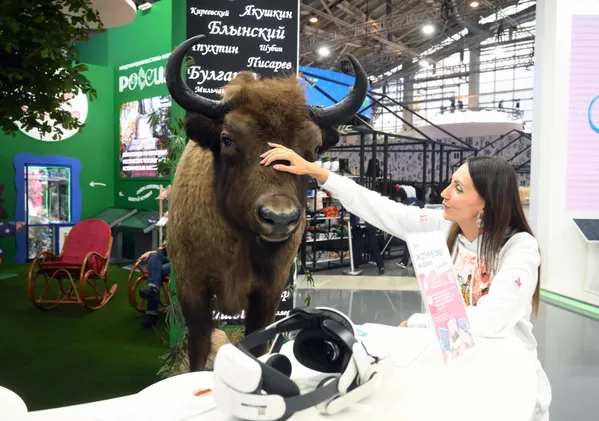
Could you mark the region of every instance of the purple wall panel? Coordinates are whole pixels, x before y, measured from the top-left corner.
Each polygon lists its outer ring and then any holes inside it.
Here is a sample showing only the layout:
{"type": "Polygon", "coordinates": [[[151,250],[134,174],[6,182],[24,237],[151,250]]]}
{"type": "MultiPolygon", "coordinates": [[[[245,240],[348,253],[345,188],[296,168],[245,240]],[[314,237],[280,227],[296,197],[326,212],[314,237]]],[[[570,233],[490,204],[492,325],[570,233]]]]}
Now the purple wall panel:
{"type": "Polygon", "coordinates": [[[573,15],[572,27],[569,112],[567,174],[566,210],[571,211],[599,212],[599,15],[573,15]]]}

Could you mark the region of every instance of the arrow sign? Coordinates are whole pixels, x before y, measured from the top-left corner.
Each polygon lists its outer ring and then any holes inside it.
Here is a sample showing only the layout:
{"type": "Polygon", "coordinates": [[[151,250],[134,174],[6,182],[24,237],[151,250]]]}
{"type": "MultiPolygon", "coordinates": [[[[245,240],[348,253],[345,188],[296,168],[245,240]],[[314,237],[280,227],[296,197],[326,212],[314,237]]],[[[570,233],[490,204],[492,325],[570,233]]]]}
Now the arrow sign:
{"type": "Polygon", "coordinates": [[[90,186],[93,187],[98,186],[102,186],[106,187],[106,184],[102,183],[100,183],[92,181],[91,183],[90,181],[90,186]]]}
{"type": "Polygon", "coordinates": [[[152,194],[152,190],[156,190],[160,191],[160,185],[154,184],[149,184],[151,185],[146,185],[137,190],[136,194],[139,196],[135,197],[128,197],[128,201],[133,202],[138,202],[143,201],[149,198],[152,194]],[[141,194],[146,191],[147,191],[145,194],[141,195],[141,194]]]}
{"type": "Polygon", "coordinates": [[[119,192],[119,196],[122,197],[124,197],[124,194],[121,192],[119,192]]]}

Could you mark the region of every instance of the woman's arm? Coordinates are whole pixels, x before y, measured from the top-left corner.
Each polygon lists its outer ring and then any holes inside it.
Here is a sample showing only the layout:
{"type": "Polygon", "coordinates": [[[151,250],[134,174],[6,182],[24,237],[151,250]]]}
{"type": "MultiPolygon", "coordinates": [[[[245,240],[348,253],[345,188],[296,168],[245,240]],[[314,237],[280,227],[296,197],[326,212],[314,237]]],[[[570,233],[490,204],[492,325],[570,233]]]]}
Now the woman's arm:
{"type": "Polygon", "coordinates": [[[263,154],[261,164],[267,166],[276,161],[288,161],[290,165],[274,164],[275,170],[301,175],[308,175],[314,177],[324,189],[328,191],[340,201],[347,210],[376,227],[397,237],[404,239],[407,232],[420,232],[440,230],[446,228],[449,224],[443,217],[443,211],[417,208],[413,206],[407,206],[384,197],[377,193],[359,185],[348,178],[340,176],[305,160],[291,150],[280,145],[274,144],[268,144],[274,148],[263,154]]]}
{"type": "Polygon", "coordinates": [[[443,212],[439,210],[424,209],[414,206],[407,206],[383,196],[376,192],[359,185],[349,178],[340,176],[334,173],[330,173],[325,183],[321,184],[322,188],[328,191],[341,202],[346,209],[376,227],[395,236],[405,240],[406,233],[442,230],[450,224],[443,217],[443,212]]]}

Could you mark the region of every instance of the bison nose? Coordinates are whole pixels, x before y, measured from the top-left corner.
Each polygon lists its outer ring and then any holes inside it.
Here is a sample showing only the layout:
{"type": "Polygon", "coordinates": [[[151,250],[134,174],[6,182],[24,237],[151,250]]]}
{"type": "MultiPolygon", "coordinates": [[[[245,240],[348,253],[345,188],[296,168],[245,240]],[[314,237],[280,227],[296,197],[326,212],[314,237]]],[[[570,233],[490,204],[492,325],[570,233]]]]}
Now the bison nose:
{"type": "Polygon", "coordinates": [[[292,211],[286,212],[278,212],[274,210],[267,207],[260,207],[258,214],[260,218],[260,222],[265,225],[272,227],[276,231],[280,231],[287,232],[291,226],[299,220],[300,216],[300,210],[296,208],[292,211]]]}

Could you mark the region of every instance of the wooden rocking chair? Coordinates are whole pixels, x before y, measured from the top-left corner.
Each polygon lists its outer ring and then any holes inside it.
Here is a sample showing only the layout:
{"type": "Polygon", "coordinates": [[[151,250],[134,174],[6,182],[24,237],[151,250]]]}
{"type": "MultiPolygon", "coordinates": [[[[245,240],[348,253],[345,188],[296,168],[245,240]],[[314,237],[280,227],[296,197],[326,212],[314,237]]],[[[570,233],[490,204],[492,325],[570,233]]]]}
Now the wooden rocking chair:
{"type": "Polygon", "coordinates": [[[117,284],[113,284],[109,289],[107,272],[112,244],[112,239],[110,227],[105,221],[94,219],[89,219],[77,223],[67,235],[61,254],[57,256],[48,251],[42,251],[35,256],[30,268],[28,278],[28,295],[33,304],[40,309],[45,310],[52,308],[60,304],[79,304],[90,310],[95,310],[104,306],[113,296],[117,288],[117,284]]]}
{"type": "MultiPolygon", "coordinates": [[[[129,274],[127,291],[129,304],[139,312],[145,312],[147,306],[147,302],[139,296],[139,289],[145,287],[148,275],[148,269],[147,264],[149,255],[142,255],[136,262],[129,274]]],[[[161,291],[159,307],[159,311],[164,314],[171,303],[170,286],[170,275],[166,275],[162,278],[161,287],[161,291]]]]}

